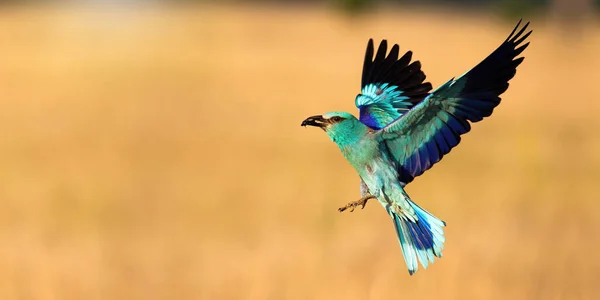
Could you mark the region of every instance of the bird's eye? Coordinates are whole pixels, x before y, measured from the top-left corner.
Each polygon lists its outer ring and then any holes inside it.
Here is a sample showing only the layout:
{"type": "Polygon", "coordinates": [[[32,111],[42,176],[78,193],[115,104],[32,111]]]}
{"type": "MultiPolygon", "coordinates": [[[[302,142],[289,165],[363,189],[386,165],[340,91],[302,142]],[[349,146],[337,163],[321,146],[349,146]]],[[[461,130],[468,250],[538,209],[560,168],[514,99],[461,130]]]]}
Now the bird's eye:
{"type": "Polygon", "coordinates": [[[335,116],[331,118],[332,121],[336,123],[342,121],[342,118],[338,116],[335,116]]]}

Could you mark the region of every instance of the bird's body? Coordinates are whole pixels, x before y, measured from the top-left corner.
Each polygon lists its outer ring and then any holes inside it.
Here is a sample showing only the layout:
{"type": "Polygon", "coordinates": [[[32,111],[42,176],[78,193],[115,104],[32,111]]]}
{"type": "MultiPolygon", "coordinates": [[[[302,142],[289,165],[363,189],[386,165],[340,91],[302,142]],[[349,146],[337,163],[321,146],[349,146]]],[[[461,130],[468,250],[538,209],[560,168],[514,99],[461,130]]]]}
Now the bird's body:
{"type": "Polygon", "coordinates": [[[402,188],[402,184],[398,180],[398,173],[392,162],[386,149],[382,149],[381,142],[373,130],[372,130],[352,116],[347,120],[355,124],[348,127],[353,129],[351,134],[344,134],[339,137],[335,134],[331,136],[332,140],[337,144],[347,161],[352,165],[367,188],[368,193],[376,197],[384,206],[387,202],[379,198],[382,190],[392,190],[398,188],[402,188]]]}
{"type": "Polygon", "coordinates": [[[418,61],[410,64],[412,53],[408,52],[399,58],[399,46],[395,45],[387,56],[387,42],[383,40],[373,61],[373,43],[369,41],[363,69],[362,92],[356,99],[356,104],[360,111],[360,120],[347,112],[334,112],[308,118],[301,124],[322,128],[339,147],[344,156],[357,172],[361,180],[361,200],[351,203],[347,207],[364,206],[369,198],[376,198],[386,210],[393,222],[410,275],[418,270],[418,260],[425,268],[437,257],[441,257],[445,238],[443,229],[446,224],[411,201],[403,187],[427,170],[461,141],[461,135],[471,130],[470,123],[475,123],[492,114],[493,109],[500,103],[500,96],[508,87],[508,81],[515,75],[517,67],[524,58],[516,58],[529,44],[520,45],[529,35],[531,31],[523,35],[528,23],[516,34],[520,21],[507,40],[489,56],[468,72],[456,79],[452,79],[429,94],[432,85],[424,82],[425,76],[418,61]]]}
{"type": "MultiPolygon", "coordinates": [[[[349,131],[340,130],[329,134],[330,138],[337,144],[347,161],[354,167],[366,188],[367,193],[374,196],[386,210],[392,219],[396,229],[413,238],[418,245],[416,248],[402,247],[405,257],[409,257],[411,274],[418,268],[417,264],[417,257],[426,268],[429,261],[433,263],[434,255],[440,257],[444,239],[442,227],[446,224],[422,209],[412,202],[403,188],[405,184],[399,181],[399,175],[392,157],[378,132],[365,125],[353,116],[345,113],[333,113],[332,115],[343,115],[349,125],[344,128],[349,131]],[[433,233],[418,239],[418,237],[424,230],[429,230],[433,233]]],[[[400,243],[407,243],[401,239],[400,243]]]]}

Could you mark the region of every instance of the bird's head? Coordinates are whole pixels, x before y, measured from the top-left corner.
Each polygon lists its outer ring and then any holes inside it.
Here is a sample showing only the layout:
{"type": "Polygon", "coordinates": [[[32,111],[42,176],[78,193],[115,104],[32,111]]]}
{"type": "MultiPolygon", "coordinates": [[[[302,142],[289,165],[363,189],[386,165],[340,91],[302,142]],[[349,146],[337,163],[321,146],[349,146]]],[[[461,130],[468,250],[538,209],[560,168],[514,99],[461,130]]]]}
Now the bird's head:
{"type": "Polygon", "coordinates": [[[311,126],[318,127],[324,130],[332,140],[338,144],[353,137],[359,136],[359,131],[364,129],[366,127],[350,113],[342,112],[330,112],[323,115],[312,116],[307,118],[302,122],[301,126],[311,126]]]}

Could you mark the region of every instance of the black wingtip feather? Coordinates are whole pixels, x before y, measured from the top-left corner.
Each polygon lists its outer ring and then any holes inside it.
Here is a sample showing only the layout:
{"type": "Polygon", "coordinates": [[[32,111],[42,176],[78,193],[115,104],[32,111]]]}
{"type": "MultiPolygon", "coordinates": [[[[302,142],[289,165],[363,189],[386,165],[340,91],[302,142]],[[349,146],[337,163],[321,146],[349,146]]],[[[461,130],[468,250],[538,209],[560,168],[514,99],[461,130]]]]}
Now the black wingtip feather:
{"type": "Polygon", "coordinates": [[[517,66],[521,64],[525,57],[516,58],[529,46],[529,41],[525,44],[521,45],[530,35],[532,31],[525,32],[530,23],[528,22],[521,27],[522,20],[520,20],[514,28],[506,40],[493,52],[465,75],[468,79],[462,93],[466,95],[483,91],[487,91],[499,96],[507,90],[509,81],[515,76],[517,66]]]}
{"type": "MultiPolygon", "coordinates": [[[[517,38],[519,38],[528,27],[530,23],[528,21],[521,29],[518,33],[513,36],[509,41],[510,42],[518,44],[518,42],[515,42],[517,38]]],[[[515,28],[516,29],[518,28],[518,24],[515,28]]]]}
{"type": "Polygon", "coordinates": [[[514,60],[513,59],[513,63],[512,65],[514,69],[515,67],[515,70],[513,72],[513,77],[515,73],[516,75],[516,67],[517,67],[523,62],[524,58],[525,57],[521,57],[519,58],[518,58],[514,60]]]}
{"type": "MultiPolygon", "coordinates": [[[[409,50],[399,59],[397,60],[396,64],[398,67],[404,67],[408,66],[411,60],[412,60],[412,56],[413,52],[409,50]]],[[[397,70],[401,71],[401,69],[400,68],[397,70]]]]}
{"type": "MultiPolygon", "coordinates": [[[[513,37],[514,34],[519,27],[522,22],[522,17],[518,22],[516,26],[513,29],[505,41],[504,41],[505,43],[510,41],[513,37]]],[[[528,22],[526,26],[529,24],[528,22]]]]}
{"type": "Polygon", "coordinates": [[[377,53],[375,53],[373,39],[369,39],[365,56],[361,84],[361,89],[370,84],[380,84],[385,83],[397,86],[401,91],[416,90],[422,92],[418,94],[416,93],[407,96],[411,97],[410,102],[417,103],[426,97],[431,89],[431,84],[423,81],[427,78],[425,74],[421,69],[421,64],[417,61],[411,63],[412,57],[412,51],[408,51],[400,57],[400,47],[395,43],[387,56],[387,40],[382,40],[378,48],[377,53]]]}
{"type": "MultiPolygon", "coordinates": [[[[521,44],[524,40],[528,38],[532,32],[532,30],[531,30],[528,32],[518,40],[513,43],[516,45],[517,45],[521,44]]],[[[529,44],[528,42],[527,44],[529,44]]]]}
{"type": "Polygon", "coordinates": [[[387,51],[387,41],[383,39],[378,48],[378,50],[374,60],[374,63],[377,63],[382,61],[385,59],[387,51]]]}
{"type": "Polygon", "coordinates": [[[519,55],[529,46],[530,42],[527,43],[515,49],[515,53],[514,55],[515,57],[519,55]]]}
{"type": "Polygon", "coordinates": [[[363,87],[366,83],[365,71],[364,70],[368,70],[372,67],[370,67],[372,64],[372,59],[374,51],[374,42],[372,38],[368,41],[366,52],[365,50],[365,54],[363,66],[363,72],[361,83],[363,87]]]}
{"type": "Polygon", "coordinates": [[[387,58],[390,62],[394,62],[398,59],[399,53],[399,46],[396,44],[394,44],[387,58]]]}

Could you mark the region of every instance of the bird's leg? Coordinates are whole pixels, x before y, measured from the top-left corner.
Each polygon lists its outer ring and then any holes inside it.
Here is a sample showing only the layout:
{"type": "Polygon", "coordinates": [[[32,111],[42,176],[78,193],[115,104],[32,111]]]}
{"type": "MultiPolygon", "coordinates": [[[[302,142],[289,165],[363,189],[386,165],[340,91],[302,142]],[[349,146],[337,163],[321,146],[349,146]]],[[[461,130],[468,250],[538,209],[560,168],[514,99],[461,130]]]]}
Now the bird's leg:
{"type": "Polygon", "coordinates": [[[356,207],[360,205],[363,210],[368,200],[375,198],[377,198],[376,197],[370,194],[368,194],[356,201],[348,203],[347,205],[338,209],[339,212],[342,212],[348,209],[349,208],[351,209],[350,212],[353,212],[356,207]]]}

